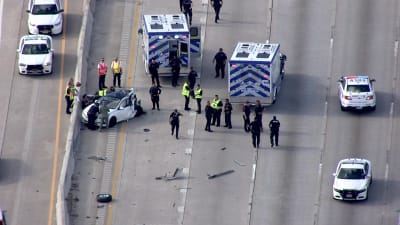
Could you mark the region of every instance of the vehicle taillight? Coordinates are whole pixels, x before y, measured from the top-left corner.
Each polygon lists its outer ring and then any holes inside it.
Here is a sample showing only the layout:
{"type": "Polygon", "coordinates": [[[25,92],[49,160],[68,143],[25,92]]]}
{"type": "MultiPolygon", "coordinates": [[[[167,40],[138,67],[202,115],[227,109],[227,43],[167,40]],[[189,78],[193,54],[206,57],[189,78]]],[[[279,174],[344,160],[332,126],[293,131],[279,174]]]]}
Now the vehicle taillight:
{"type": "Polygon", "coordinates": [[[351,100],[352,99],[351,96],[343,96],[343,98],[347,100],[351,100]]]}
{"type": "Polygon", "coordinates": [[[369,97],[368,95],[367,100],[373,100],[374,98],[374,96],[372,95],[370,96],[369,97]]]}

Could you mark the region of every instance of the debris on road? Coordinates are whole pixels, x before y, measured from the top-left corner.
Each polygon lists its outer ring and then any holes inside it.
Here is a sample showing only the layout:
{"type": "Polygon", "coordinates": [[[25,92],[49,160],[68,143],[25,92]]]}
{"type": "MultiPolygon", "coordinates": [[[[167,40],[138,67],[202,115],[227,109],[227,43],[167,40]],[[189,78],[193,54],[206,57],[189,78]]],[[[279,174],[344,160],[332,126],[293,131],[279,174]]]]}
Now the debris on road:
{"type": "Polygon", "coordinates": [[[181,169],[183,168],[176,168],[172,176],[167,176],[167,174],[166,174],[163,176],[155,177],[156,180],[160,180],[169,181],[179,179],[185,178],[182,176],[178,176],[179,171],[183,170],[181,169]]]}
{"type": "Polygon", "coordinates": [[[88,159],[92,159],[98,161],[105,161],[106,159],[106,157],[95,156],[91,156],[89,157],[88,158],[88,159]]]}
{"type": "Polygon", "coordinates": [[[229,174],[234,172],[234,170],[229,170],[219,173],[211,175],[212,174],[207,174],[209,180],[210,179],[214,179],[214,178],[229,174]]]}
{"type": "Polygon", "coordinates": [[[236,160],[233,160],[237,165],[242,166],[248,166],[246,164],[242,164],[236,160]]]}
{"type": "Polygon", "coordinates": [[[97,202],[106,203],[107,203],[112,201],[112,195],[110,194],[98,194],[96,197],[97,202]]]}
{"type": "Polygon", "coordinates": [[[226,147],[222,147],[223,148],[219,149],[223,151],[226,150],[226,147]]]}

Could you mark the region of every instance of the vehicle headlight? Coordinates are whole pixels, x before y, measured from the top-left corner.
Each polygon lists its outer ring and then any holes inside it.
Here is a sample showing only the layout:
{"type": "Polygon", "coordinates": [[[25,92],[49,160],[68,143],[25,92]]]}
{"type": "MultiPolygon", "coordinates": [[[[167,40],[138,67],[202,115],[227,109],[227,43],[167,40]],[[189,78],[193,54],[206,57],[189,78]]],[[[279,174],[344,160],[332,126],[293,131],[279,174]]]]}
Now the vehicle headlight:
{"type": "Polygon", "coordinates": [[[55,23],[55,26],[60,26],[62,22],[60,19],[59,21],[55,23]]]}
{"type": "Polygon", "coordinates": [[[339,193],[343,191],[342,190],[335,188],[334,187],[334,191],[339,193]]]}
{"type": "Polygon", "coordinates": [[[19,63],[19,66],[23,66],[23,67],[27,65],[28,64],[23,63],[19,63]]]}
{"type": "Polygon", "coordinates": [[[32,26],[36,26],[34,23],[30,22],[29,21],[29,25],[32,26]]]}
{"type": "Polygon", "coordinates": [[[364,188],[358,191],[361,193],[364,192],[368,189],[364,188]]]}
{"type": "Polygon", "coordinates": [[[51,62],[45,62],[44,65],[46,66],[50,66],[51,64],[51,62]]]}

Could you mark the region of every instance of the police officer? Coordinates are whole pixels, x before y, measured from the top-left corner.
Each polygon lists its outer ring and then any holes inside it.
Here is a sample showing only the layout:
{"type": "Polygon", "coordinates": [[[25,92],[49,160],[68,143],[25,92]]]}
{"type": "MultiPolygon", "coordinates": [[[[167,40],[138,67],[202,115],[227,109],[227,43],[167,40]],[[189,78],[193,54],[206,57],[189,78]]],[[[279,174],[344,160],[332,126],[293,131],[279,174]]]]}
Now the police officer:
{"type": "Polygon", "coordinates": [[[173,58],[170,63],[172,75],[172,86],[174,87],[178,86],[178,83],[177,83],[179,76],[180,72],[180,68],[181,62],[179,58],[175,55],[174,54],[173,58]]]}
{"type": "Polygon", "coordinates": [[[285,73],[284,69],[285,63],[287,59],[287,56],[285,54],[281,53],[280,56],[280,74],[283,75],[284,75],[284,71],[285,73]]]}
{"type": "Polygon", "coordinates": [[[223,127],[228,127],[228,129],[232,129],[231,119],[232,105],[229,101],[229,99],[226,99],[226,101],[224,106],[225,122],[225,126],[223,127]]]}
{"type": "Polygon", "coordinates": [[[258,119],[257,118],[253,118],[255,119],[249,125],[252,136],[252,143],[254,148],[259,148],[260,140],[261,127],[262,127],[258,119]]]}
{"type": "Polygon", "coordinates": [[[197,113],[200,114],[201,114],[201,103],[203,92],[201,86],[200,88],[200,84],[198,84],[196,89],[194,93],[195,96],[194,96],[197,102],[197,106],[198,108],[197,113]]]}
{"type": "Polygon", "coordinates": [[[211,124],[211,120],[213,116],[213,109],[210,105],[210,101],[207,101],[204,111],[205,111],[206,122],[205,131],[212,132],[213,132],[210,127],[211,124]]]}
{"type": "Polygon", "coordinates": [[[215,78],[218,78],[220,75],[220,71],[221,73],[221,77],[223,80],[225,73],[225,66],[227,59],[227,57],[225,53],[224,53],[222,48],[220,48],[218,54],[217,52],[213,59],[213,63],[215,63],[215,71],[216,73],[215,78]]]}
{"type": "Polygon", "coordinates": [[[261,104],[259,100],[256,100],[255,112],[255,116],[258,121],[259,119],[259,121],[261,125],[261,130],[264,128],[262,128],[263,126],[262,119],[262,115],[264,108],[261,104]]]}
{"type": "Polygon", "coordinates": [[[218,23],[218,20],[220,20],[219,14],[220,12],[221,6],[222,8],[223,1],[221,0],[211,0],[212,5],[215,11],[215,23],[218,23]]]}
{"type": "Polygon", "coordinates": [[[153,84],[157,83],[157,86],[160,87],[161,87],[159,80],[159,76],[158,71],[159,67],[159,63],[156,62],[155,58],[153,58],[152,57],[151,62],[149,65],[149,71],[151,75],[152,83],[153,84]]]}
{"type": "Polygon", "coordinates": [[[101,119],[101,121],[99,131],[101,132],[103,126],[104,124],[107,129],[108,127],[108,123],[109,111],[109,107],[107,105],[106,101],[102,101],[102,102],[99,108],[99,112],[101,119]]]}
{"type": "Polygon", "coordinates": [[[276,119],[276,116],[273,116],[273,118],[270,122],[269,124],[270,132],[270,138],[271,148],[274,147],[274,142],[273,140],[275,136],[275,145],[278,146],[279,146],[279,142],[278,144],[279,138],[279,132],[280,124],[279,120],[276,119]]]}
{"type": "Polygon", "coordinates": [[[118,57],[117,57],[112,61],[111,65],[111,69],[113,74],[113,86],[115,87],[117,84],[118,82],[118,87],[121,88],[121,79],[122,69],[120,61],[119,62],[118,57]]]}
{"type": "Polygon", "coordinates": [[[156,109],[155,108],[155,106],[157,106],[157,110],[161,110],[159,108],[159,96],[161,93],[161,89],[154,84],[153,84],[151,88],[150,86],[149,93],[151,98],[152,104],[153,105],[152,110],[156,109]]]}
{"type": "Polygon", "coordinates": [[[184,13],[189,22],[189,25],[193,24],[192,23],[192,1],[190,0],[183,0],[183,5],[184,13]]]}
{"type": "Polygon", "coordinates": [[[193,67],[190,67],[190,71],[187,78],[188,80],[190,90],[193,90],[195,85],[197,76],[197,72],[195,71],[193,67]]]}
{"type": "Polygon", "coordinates": [[[95,123],[96,118],[99,111],[99,103],[97,102],[95,102],[89,109],[87,113],[88,118],[88,122],[87,127],[92,130],[96,130],[97,128],[96,124],[95,123]]]}
{"type": "Polygon", "coordinates": [[[171,135],[174,135],[174,131],[175,131],[176,139],[178,139],[179,131],[179,116],[182,116],[182,114],[177,111],[179,110],[175,109],[170,115],[169,122],[170,120],[171,130],[171,135]]]}
{"type": "Polygon", "coordinates": [[[217,127],[221,126],[220,125],[220,119],[222,111],[223,104],[221,100],[219,99],[218,95],[215,95],[215,97],[212,102],[211,105],[211,106],[213,109],[213,113],[212,124],[210,125],[215,125],[215,122],[217,127]]]}
{"type": "Polygon", "coordinates": [[[251,130],[249,129],[250,119],[251,107],[249,101],[245,101],[247,102],[243,105],[243,114],[244,124],[244,128],[245,132],[249,132],[251,130]]]}
{"type": "Polygon", "coordinates": [[[185,105],[184,110],[190,110],[189,106],[190,94],[190,90],[189,86],[187,82],[185,82],[182,87],[182,95],[184,96],[185,100],[185,105]]]}

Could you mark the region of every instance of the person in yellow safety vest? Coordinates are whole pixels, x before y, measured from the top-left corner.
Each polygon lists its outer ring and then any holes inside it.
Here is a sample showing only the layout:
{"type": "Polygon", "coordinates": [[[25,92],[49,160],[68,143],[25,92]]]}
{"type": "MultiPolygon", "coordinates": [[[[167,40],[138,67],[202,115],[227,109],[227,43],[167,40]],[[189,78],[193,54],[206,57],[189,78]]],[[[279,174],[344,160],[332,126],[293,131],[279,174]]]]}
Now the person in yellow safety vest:
{"type": "Polygon", "coordinates": [[[107,94],[107,88],[103,88],[101,91],[100,89],[98,94],[100,97],[108,95],[107,94]]]}
{"type": "Polygon", "coordinates": [[[113,86],[116,87],[116,83],[118,83],[118,87],[121,88],[121,79],[122,69],[120,61],[119,62],[118,57],[117,57],[112,61],[111,66],[111,67],[113,75],[113,86]]]}
{"type": "Polygon", "coordinates": [[[218,128],[220,125],[220,121],[222,110],[223,104],[221,100],[219,99],[218,95],[215,95],[215,99],[214,97],[212,104],[211,102],[211,106],[214,110],[213,116],[212,123],[211,125],[215,125],[215,121],[218,128]]]}
{"type": "Polygon", "coordinates": [[[182,90],[182,94],[185,98],[185,106],[184,110],[190,110],[189,106],[190,94],[190,88],[186,80],[185,83],[183,85],[182,90]]]}
{"type": "Polygon", "coordinates": [[[74,81],[71,77],[67,84],[65,96],[66,104],[66,114],[71,114],[70,109],[71,109],[74,97],[74,92],[75,88],[74,85],[74,81]]]}
{"type": "Polygon", "coordinates": [[[197,112],[199,114],[201,114],[201,102],[203,93],[202,91],[202,87],[201,89],[200,84],[197,84],[197,87],[194,94],[196,95],[194,96],[197,102],[198,109],[197,112]]]}

